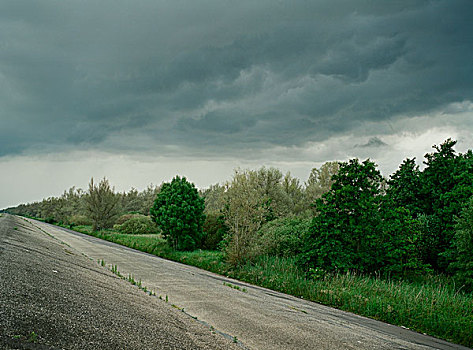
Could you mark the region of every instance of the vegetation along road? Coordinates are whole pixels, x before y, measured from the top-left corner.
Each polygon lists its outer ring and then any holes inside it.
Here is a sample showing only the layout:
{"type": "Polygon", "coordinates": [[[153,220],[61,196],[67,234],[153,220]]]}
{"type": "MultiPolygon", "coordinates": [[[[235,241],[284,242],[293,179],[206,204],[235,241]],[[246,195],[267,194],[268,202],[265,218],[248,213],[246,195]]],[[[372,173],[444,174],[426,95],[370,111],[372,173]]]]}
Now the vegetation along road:
{"type": "Polygon", "coordinates": [[[156,348],[210,348],[221,349],[235,347],[254,349],[460,349],[463,347],[404,329],[240,282],[192,267],[169,261],[89,236],[41,222],[5,215],[0,219],[1,235],[1,310],[1,345],[23,341],[36,341],[66,348],[118,348],[125,342],[127,348],[152,348],[151,344],[156,341],[156,348]],[[142,290],[111,274],[110,268],[140,286],[142,290]]]}

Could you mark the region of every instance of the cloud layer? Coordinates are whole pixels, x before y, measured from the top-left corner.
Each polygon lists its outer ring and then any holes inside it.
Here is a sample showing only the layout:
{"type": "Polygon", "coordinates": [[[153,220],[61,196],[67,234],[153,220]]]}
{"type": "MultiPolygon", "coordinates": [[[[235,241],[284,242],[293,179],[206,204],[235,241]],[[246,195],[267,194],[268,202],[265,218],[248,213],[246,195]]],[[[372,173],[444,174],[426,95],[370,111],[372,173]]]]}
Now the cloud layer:
{"type": "MultiPolygon", "coordinates": [[[[94,149],[109,152],[205,157],[257,157],[275,148],[298,149],[310,144],[348,135],[357,135],[350,146],[363,145],[367,148],[387,145],[382,137],[410,131],[408,125],[402,130],[393,130],[391,126],[399,121],[451,109],[473,101],[473,7],[469,1],[404,1],[374,4],[361,1],[334,2],[330,1],[243,1],[229,3],[224,1],[91,1],[69,2],[45,1],[33,3],[12,0],[0,3],[0,156],[94,149]]],[[[463,123],[450,117],[450,124],[463,128],[463,123]]]]}

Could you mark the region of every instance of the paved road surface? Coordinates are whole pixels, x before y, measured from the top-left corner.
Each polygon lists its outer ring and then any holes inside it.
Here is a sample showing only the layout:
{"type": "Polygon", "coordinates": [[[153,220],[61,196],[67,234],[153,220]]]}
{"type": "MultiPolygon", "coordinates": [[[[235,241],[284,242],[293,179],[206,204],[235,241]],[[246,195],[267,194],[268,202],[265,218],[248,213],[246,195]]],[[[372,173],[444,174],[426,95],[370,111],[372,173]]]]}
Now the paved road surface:
{"type": "Polygon", "coordinates": [[[226,278],[192,267],[169,261],[108,242],[36,221],[29,220],[31,227],[36,232],[40,229],[67,244],[72,251],[86,255],[95,261],[104,259],[107,264],[117,265],[120,272],[125,275],[131,274],[138,280],[161,296],[168,296],[169,303],[184,309],[189,314],[211,326],[220,332],[237,338],[246,348],[253,349],[417,349],[462,349],[462,347],[400,328],[269,290],[226,278]],[[247,293],[225,286],[224,282],[245,287],[247,293]]]}
{"type": "Polygon", "coordinates": [[[20,218],[3,215],[0,219],[0,349],[108,349],[112,350],[125,349],[239,349],[237,345],[157,298],[151,297],[73,249],[59,242],[20,218]]]}

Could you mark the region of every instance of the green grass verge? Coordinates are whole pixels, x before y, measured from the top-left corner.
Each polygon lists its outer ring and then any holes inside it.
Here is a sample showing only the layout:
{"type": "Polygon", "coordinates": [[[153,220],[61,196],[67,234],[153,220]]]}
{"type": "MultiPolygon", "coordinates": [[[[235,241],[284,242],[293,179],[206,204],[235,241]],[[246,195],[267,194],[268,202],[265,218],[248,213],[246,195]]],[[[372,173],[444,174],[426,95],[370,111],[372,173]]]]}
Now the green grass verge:
{"type": "Polygon", "coordinates": [[[218,251],[205,251],[181,252],[173,251],[159,235],[128,235],[109,231],[93,232],[89,226],[75,226],[75,230],[142,251],[257,285],[341,309],[427,334],[469,347],[473,346],[473,295],[460,291],[449,279],[436,276],[424,277],[422,281],[414,282],[381,279],[375,276],[360,276],[355,274],[329,275],[316,279],[308,278],[297,266],[294,259],[264,256],[253,263],[236,268],[225,262],[223,254],[218,251]]]}

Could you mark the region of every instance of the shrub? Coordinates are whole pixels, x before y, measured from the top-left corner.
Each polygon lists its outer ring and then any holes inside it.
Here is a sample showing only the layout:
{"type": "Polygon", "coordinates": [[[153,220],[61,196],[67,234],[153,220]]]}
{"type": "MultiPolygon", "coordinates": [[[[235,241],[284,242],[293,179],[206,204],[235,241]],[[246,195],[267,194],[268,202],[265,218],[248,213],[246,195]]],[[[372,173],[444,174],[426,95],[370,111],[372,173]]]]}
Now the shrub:
{"type": "Polygon", "coordinates": [[[225,223],[225,219],[223,215],[219,213],[207,213],[203,226],[203,230],[204,234],[201,245],[201,248],[207,250],[216,250],[220,248],[220,244],[225,236],[228,232],[228,228],[225,223]]]}
{"type": "Polygon", "coordinates": [[[302,239],[307,233],[311,224],[311,219],[296,217],[288,217],[274,220],[263,225],[259,231],[259,237],[257,241],[257,249],[258,255],[268,255],[284,257],[294,256],[299,253],[301,249],[302,239]]]}
{"type": "Polygon", "coordinates": [[[51,224],[55,224],[57,222],[54,217],[47,217],[44,221],[47,223],[51,224]]]}
{"type": "Polygon", "coordinates": [[[133,218],[138,217],[142,217],[146,215],[143,215],[135,213],[128,213],[123,215],[122,215],[116,219],[115,224],[116,225],[121,225],[127,221],[133,218]]]}
{"type": "Polygon", "coordinates": [[[92,221],[84,215],[72,215],[70,219],[71,224],[76,225],[92,225],[92,221]]]}
{"type": "Polygon", "coordinates": [[[86,196],[84,197],[85,203],[86,211],[93,224],[93,231],[96,231],[112,227],[118,214],[118,202],[119,198],[110,185],[108,180],[105,178],[100,181],[98,185],[94,183],[93,178],[92,178],[89,184],[89,189],[86,196]]]}
{"type": "Polygon", "coordinates": [[[158,229],[152,221],[150,217],[142,215],[135,215],[127,220],[122,224],[117,226],[118,231],[125,234],[154,234],[158,233],[158,229]]]}

